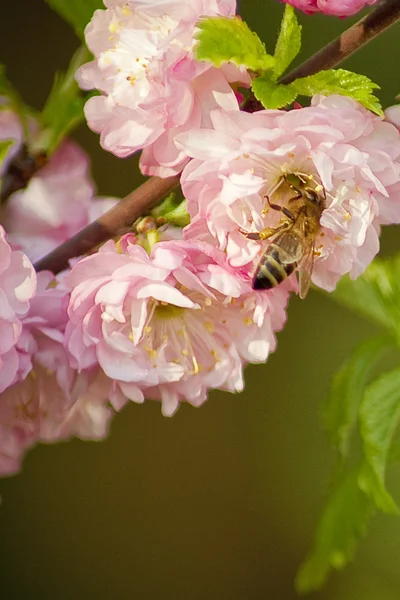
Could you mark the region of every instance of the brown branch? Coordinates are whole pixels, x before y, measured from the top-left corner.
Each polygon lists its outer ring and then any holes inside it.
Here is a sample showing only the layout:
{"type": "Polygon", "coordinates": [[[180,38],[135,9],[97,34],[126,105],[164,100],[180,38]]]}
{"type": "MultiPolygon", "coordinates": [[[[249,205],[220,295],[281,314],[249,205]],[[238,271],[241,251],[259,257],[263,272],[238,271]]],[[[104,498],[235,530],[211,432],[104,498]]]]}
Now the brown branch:
{"type": "Polygon", "coordinates": [[[179,185],[179,176],[162,179],[157,177],[152,177],[133,191],[115,206],[95,221],[87,226],[43,258],[36,262],[34,266],[37,271],[50,270],[55,274],[65,269],[68,265],[68,259],[85,254],[100,244],[113,237],[126,228],[131,227],[135,220],[155,206],[164,197],[179,185]]]}
{"type": "Polygon", "coordinates": [[[282,77],[281,83],[288,84],[298,78],[307,76],[319,72],[320,70],[333,68],[385,30],[391,26],[400,19],[400,0],[382,0],[375,9],[344,32],[337,38],[324,47],[311,57],[288,74],[282,77]]]}
{"type": "MultiPolygon", "coordinates": [[[[179,176],[163,179],[152,177],[122,200],[116,206],[36,263],[35,267],[37,271],[48,269],[55,274],[66,268],[70,258],[85,254],[108,239],[117,235],[123,229],[130,226],[140,216],[146,213],[179,184],[179,176]]],[[[304,77],[315,73],[321,70],[334,67],[400,19],[400,0],[382,0],[376,9],[345,31],[340,36],[281,79],[281,83],[287,84],[300,77],[304,77]]],[[[258,102],[251,101],[246,108],[250,113],[262,108],[258,102]]]]}

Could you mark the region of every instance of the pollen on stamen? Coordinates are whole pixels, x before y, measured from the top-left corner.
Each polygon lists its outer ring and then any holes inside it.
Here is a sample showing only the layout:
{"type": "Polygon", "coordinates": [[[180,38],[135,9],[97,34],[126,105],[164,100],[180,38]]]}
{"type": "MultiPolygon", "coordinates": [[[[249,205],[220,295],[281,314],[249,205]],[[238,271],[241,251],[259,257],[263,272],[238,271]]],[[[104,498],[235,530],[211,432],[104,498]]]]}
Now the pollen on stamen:
{"type": "Polygon", "coordinates": [[[200,372],[201,368],[201,366],[197,361],[195,357],[196,356],[192,356],[193,370],[192,372],[195,376],[196,375],[200,372]]]}
{"type": "Polygon", "coordinates": [[[147,345],[144,349],[148,354],[150,358],[155,358],[157,355],[157,351],[154,349],[148,346],[147,345]]]}
{"type": "Polygon", "coordinates": [[[204,300],[206,306],[210,306],[212,305],[212,301],[211,298],[207,298],[209,297],[205,298],[205,302],[204,300]]]}
{"type": "Polygon", "coordinates": [[[122,7],[122,11],[125,16],[128,16],[132,14],[132,12],[128,4],[124,4],[122,7]]]}

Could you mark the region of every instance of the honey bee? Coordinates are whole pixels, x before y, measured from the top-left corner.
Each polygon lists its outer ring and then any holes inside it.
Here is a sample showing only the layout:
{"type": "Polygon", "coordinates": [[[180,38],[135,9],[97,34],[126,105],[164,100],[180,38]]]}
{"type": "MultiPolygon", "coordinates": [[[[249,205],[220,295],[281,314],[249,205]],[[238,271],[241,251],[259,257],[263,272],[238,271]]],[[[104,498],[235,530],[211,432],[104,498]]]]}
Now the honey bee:
{"type": "Polygon", "coordinates": [[[254,240],[266,240],[272,238],[271,242],[266,248],[257,266],[253,279],[252,286],[254,290],[270,289],[278,285],[297,269],[300,298],[304,299],[309,289],[313,267],[315,251],[314,246],[316,237],[320,229],[320,219],[325,206],[326,195],[324,187],[320,184],[315,184],[312,176],[296,172],[283,175],[282,180],[295,194],[288,202],[288,207],[271,203],[267,197],[268,204],[271,209],[281,212],[283,216],[279,225],[273,228],[269,227],[259,232],[246,232],[239,230],[248,238],[254,240]]]}

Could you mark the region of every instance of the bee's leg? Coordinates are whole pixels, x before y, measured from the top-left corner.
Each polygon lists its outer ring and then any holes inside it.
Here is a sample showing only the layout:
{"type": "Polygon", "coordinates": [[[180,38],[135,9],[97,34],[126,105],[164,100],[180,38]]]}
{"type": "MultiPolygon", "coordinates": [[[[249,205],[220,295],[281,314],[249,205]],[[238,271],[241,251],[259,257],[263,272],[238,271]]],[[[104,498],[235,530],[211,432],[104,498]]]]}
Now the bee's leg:
{"type": "MultiPolygon", "coordinates": [[[[265,197],[267,201],[269,207],[273,209],[274,210],[281,212],[286,218],[290,219],[290,221],[294,222],[295,218],[292,212],[287,208],[281,205],[271,203],[269,197],[266,195],[265,197]]],[[[262,212],[266,212],[265,208],[262,212]]]]}
{"type": "Polygon", "coordinates": [[[298,193],[294,196],[292,197],[287,201],[290,203],[295,201],[298,200],[303,197],[303,195],[301,191],[296,188],[296,189],[293,190],[297,192],[298,193]]]}
{"type": "Polygon", "coordinates": [[[274,228],[268,227],[258,232],[247,232],[239,228],[239,232],[249,239],[256,240],[256,241],[261,240],[265,240],[282,231],[291,227],[291,223],[286,222],[274,228]]]}

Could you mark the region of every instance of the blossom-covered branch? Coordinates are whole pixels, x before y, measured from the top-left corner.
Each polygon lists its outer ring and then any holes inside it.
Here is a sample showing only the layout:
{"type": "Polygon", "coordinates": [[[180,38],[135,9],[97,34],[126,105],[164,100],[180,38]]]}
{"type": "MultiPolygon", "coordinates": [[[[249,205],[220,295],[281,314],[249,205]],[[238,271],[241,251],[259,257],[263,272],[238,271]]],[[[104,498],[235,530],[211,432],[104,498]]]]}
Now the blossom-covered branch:
{"type": "MultiPolygon", "coordinates": [[[[47,255],[34,265],[37,271],[50,269],[53,273],[57,273],[67,267],[69,258],[87,253],[101,243],[116,235],[134,222],[137,217],[143,214],[156,205],[159,201],[179,184],[179,175],[164,179],[153,177],[135,190],[99,219],[90,224],[66,242],[47,255]]],[[[291,83],[294,79],[316,73],[320,69],[327,69],[340,63],[351,54],[392,25],[400,18],[400,3],[396,0],[384,0],[377,8],[344,32],[340,36],[281,79],[281,83],[291,83]]],[[[261,105],[252,97],[247,104],[247,111],[252,112],[260,109],[261,105]]]]}

